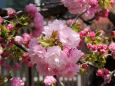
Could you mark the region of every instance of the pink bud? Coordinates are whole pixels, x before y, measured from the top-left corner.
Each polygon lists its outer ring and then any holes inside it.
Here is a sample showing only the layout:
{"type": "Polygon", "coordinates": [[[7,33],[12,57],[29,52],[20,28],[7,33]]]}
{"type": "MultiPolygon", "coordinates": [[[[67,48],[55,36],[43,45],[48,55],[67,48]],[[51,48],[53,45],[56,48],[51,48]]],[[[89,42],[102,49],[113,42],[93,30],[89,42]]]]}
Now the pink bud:
{"type": "Polygon", "coordinates": [[[97,70],[96,76],[101,76],[101,78],[104,74],[102,69],[98,69],[98,72],[97,70]]]}
{"type": "Polygon", "coordinates": [[[9,30],[12,30],[13,26],[12,24],[9,24],[5,27],[9,30]]]}
{"type": "Polygon", "coordinates": [[[8,16],[12,16],[11,15],[17,12],[13,9],[9,10],[8,11],[8,16]]]}
{"type": "Polygon", "coordinates": [[[69,24],[72,24],[74,22],[72,21],[74,20],[71,19],[67,20],[68,25],[69,24]]]}
{"type": "Polygon", "coordinates": [[[95,35],[95,33],[93,32],[91,32],[87,35],[90,37],[94,37],[95,35]]]}
{"type": "Polygon", "coordinates": [[[89,43],[87,44],[88,48],[91,48],[92,46],[93,45],[89,43]]]}
{"type": "Polygon", "coordinates": [[[77,23],[80,27],[82,23],[81,22],[77,22],[77,23]]]}
{"type": "Polygon", "coordinates": [[[0,47],[0,55],[3,53],[3,49],[4,48],[0,47]]]}
{"type": "Polygon", "coordinates": [[[91,46],[92,50],[97,50],[97,45],[93,45],[91,46]]]}
{"type": "Polygon", "coordinates": [[[114,36],[115,36],[115,31],[111,31],[111,35],[114,36]]]}
{"type": "Polygon", "coordinates": [[[108,73],[107,75],[104,76],[104,82],[107,78],[109,80],[106,82],[110,83],[111,81],[111,76],[110,78],[108,73]]]}
{"type": "Polygon", "coordinates": [[[29,57],[29,53],[25,53],[24,52],[23,57],[28,58],[29,57]]]}
{"type": "Polygon", "coordinates": [[[23,39],[25,42],[30,41],[30,35],[28,33],[24,33],[23,35],[23,39]]]}
{"type": "Polygon", "coordinates": [[[84,29],[83,31],[87,32],[91,31],[91,28],[89,26],[85,28],[84,29]]]}
{"type": "Polygon", "coordinates": [[[9,52],[5,51],[5,53],[4,51],[2,55],[4,56],[2,57],[9,57],[10,56],[9,52]]]}
{"type": "Polygon", "coordinates": [[[104,54],[105,52],[104,48],[103,50],[102,48],[100,51],[101,54],[104,54]]]}
{"type": "Polygon", "coordinates": [[[82,30],[82,31],[79,32],[80,36],[82,36],[86,35],[86,32],[82,30]]]}
{"type": "Polygon", "coordinates": [[[5,46],[2,42],[1,44],[1,47],[4,48],[5,48],[5,46]]]}
{"type": "Polygon", "coordinates": [[[14,64],[14,69],[16,70],[20,68],[20,65],[17,63],[14,64]]]}
{"type": "Polygon", "coordinates": [[[98,47],[97,45],[98,49],[102,49],[103,48],[103,44],[98,44],[98,47]]]}
{"type": "Polygon", "coordinates": [[[81,68],[87,69],[87,63],[86,65],[85,63],[81,65],[81,68]]]}

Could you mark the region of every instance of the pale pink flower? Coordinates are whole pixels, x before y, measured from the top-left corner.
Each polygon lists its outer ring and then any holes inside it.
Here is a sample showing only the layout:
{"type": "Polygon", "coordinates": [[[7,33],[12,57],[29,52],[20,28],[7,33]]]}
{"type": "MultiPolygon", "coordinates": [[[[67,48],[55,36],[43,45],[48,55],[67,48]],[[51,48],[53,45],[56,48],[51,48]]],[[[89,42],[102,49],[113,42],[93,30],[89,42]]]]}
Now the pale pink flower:
{"type": "Polygon", "coordinates": [[[26,42],[30,41],[30,37],[31,38],[29,34],[28,33],[24,33],[23,36],[23,41],[26,42]]]}
{"type": "Polygon", "coordinates": [[[1,16],[0,17],[0,25],[3,21],[3,20],[1,16]]]}
{"type": "Polygon", "coordinates": [[[59,35],[60,41],[63,45],[64,46],[70,48],[74,48],[79,45],[80,41],[80,35],[76,32],[72,30],[72,29],[68,27],[69,28],[64,29],[59,31],[59,35]]]}
{"type": "MultiPolygon", "coordinates": [[[[59,20],[54,20],[53,22],[48,24],[48,26],[45,26],[44,29],[43,34],[45,34],[45,38],[50,38],[53,32],[58,31],[58,32],[63,29],[67,28],[67,27],[64,23],[63,21],[59,20]]],[[[58,35],[58,34],[57,33],[57,35],[58,35]]]]}
{"type": "Polygon", "coordinates": [[[34,16],[35,16],[35,13],[37,13],[37,9],[34,4],[31,4],[31,3],[25,7],[26,11],[27,12],[34,16]]]}
{"type": "Polygon", "coordinates": [[[22,44],[24,42],[23,37],[19,36],[15,36],[15,41],[20,44],[22,44]]]}
{"type": "Polygon", "coordinates": [[[64,6],[68,8],[70,13],[75,14],[79,14],[85,11],[88,7],[88,0],[61,0],[61,1],[64,5],[64,6]]]}
{"type": "Polygon", "coordinates": [[[10,16],[15,13],[17,12],[13,9],[9,9],[11,10],[8,10],[8,16],[10,16]]]}
{"type": "Polygon", "coordinates": [[[90,5],[93,7],[98,5],[98,1],[96,0],[89,0],[90,5]]]}
{"type": "Polygon", "coordinates": [[[32,33],[32,35],[36,37],[40,36],[43,30],[43,16],[39,13],[35,13],[34,20],[34,24],[35,28],[32,33]]]}
{"type": "Polygon", "coordinates": [[[9,30],[12,30],[13,26],[12,24],[9,24],[5,27],[9,30]]]}
{"type": "Polygon", "coordinates": [[[115,51],[115,43],[113,41],[109,46],[109,48],[112,52],[115,51]]]}
{"type": "Polygon", "coordinates": [[[46,76],[44,80],[45,86],[49,86],[53,84],[56,84],[56,79],[52,76],[46,76]]]}
{"type": "Polygon", "coordinates": [[[21,78],[17,77],[13,77],[10,82],[10,86],[24,86],[24,82],[25,81],[21,80],[21,78]]]}
{"type": "Polygon", "coordinates": [[[0,47],[0,55],[3,53],[3,49],[4,48],[0,47]]]}

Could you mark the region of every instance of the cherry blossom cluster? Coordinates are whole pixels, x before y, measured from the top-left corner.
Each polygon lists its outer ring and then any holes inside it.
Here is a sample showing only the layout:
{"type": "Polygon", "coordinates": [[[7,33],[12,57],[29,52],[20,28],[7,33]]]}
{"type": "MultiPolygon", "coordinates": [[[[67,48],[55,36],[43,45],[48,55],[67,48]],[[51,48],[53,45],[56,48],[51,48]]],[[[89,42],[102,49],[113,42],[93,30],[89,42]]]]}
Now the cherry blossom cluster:
{"type": "MultiPolygon", "coordinates": [[[[75,14],[80,14],[84,12],[85,12],[83,16],[82,17],[87,20],[88,19],[90,19],[94,17],[96,13],[97,14],[98,14],[103,17],[107,17],[108,15],[109,10],[107,9],[105,9],[100,15],[102,1],[96,0],[59,0],[65,5],[63,6],[67,7],[70,12],[70,13],[75,14]]],[[[111,0],[109,1],[105,2],[107,1],[103,2],[106,6],[107,3],[110,3],[111,6],[114,2],[115,1],[111,0]]]]}
{"type": "Polygon", "coordinates": [[[108,83],[110,83],[111,79],[111,77],[109,77],[109,70],[105,68],[101,69],[98,69],[96,75],[101,77],[105,79],[104,80],[108,79],[108,83]]]}
{"type": "Polygon", "coordinates": [[[76,64],[77,62],[83,54],[81,51],[76,48],[79,44],[80,40],[80,37],[78,33],[74,31],[70,28],[65,25],[63,21],[59,20],[54,20],[53,22],[48,24],[48,26],[45,26],[44,29],[43,34],[46,35],[42,38],[44,39],[37,39],[35,38],[31,39],[30,43],[29,44],[29,52],[31,59],[32,62],[37,64],[37,67],[36,67],[39,73],[46,75],[55,75],[60,76],[71,77],[77,72],[78,72],[80,67],[76,64]]]}

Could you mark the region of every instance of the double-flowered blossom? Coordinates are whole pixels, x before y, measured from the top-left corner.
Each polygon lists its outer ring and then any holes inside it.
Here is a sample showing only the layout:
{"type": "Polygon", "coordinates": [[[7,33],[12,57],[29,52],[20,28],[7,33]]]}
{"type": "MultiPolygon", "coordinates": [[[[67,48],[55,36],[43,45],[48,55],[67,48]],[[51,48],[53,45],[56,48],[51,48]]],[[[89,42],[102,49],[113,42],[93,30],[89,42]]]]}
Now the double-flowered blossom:
{"type": "Polygon", "coordinates": [[[56,83],[56,79],[52,76],[46,76],[44,80],[45,86],[49,86],[56,83]]]}
{"type": "Polygon", "coordinates": [[[76,64],[80,58],[83,54],[81,51],[76,48],[79,44],[80,40],[80,37],[78,33],[74,31],[70,28],[65,25],[63,21],[59,20],[54,20],[53,23],[48,24],[48,26],[45,26],[44,29],[43,33],[45,36],[44,35],[45,40],[47,40],[51,38],[53,32],[57,32],[55,33],[56,37],[55,36],[54,40],[58,39],[62,45],[62,47],[57,44],[59,43],[56,43],[53,45],[46,47],[42,46],[40,39],[32,38],[29,43],[29,52],[31,59],[31,60],[33,64],[37,64],[36,69],[37,67],[37,71],[41,74],[48,75],[54,75],[68,77],[72,77],[75,73],[79,71],[80,67],[76,64]],[[62,48],[63,46],[63,50],[62,48]]]}
{"type": "Polygon", "coordinates": [[[10,82],[10,86],[24,86],[24,82],[19,78],[17,77],[13,77],[10,82]]]}
{"type": "Polygon", "coordinates": [[[64,5],[66,7],[69,9],[70,13],[75,14],[79,14],[85,11],[88,7],[88,0],[61,0],[61,1],[64,5]]]}

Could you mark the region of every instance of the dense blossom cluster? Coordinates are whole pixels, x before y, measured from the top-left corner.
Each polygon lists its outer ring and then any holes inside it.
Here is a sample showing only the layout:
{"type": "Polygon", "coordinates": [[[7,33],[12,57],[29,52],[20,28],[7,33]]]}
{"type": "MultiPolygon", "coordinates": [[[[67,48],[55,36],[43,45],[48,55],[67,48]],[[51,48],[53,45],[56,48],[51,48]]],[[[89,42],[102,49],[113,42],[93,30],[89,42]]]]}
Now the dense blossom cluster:
{"type": "Polygon", "coordinates": [[[62,45],[63,49],[58,45],[57,46],[58,42],[57,44],[55,41],[54,46],[50,46],[46,48],[44,48],[44,47],[40,45],[40,39],[38,40],[34,38],[33,40],[32,38],[29,44],[29,48],[30,48],[29,52],[31,57],[32,62],[37,64],[37,70],[41,73],[45,75],[55,75],[59,76],[72,77],[75,73],[79,71],[79,67],[76,63],[83,54],[81,51],[76,48],[79,44],[80,40],[79,34],[76,32],[75,32],[70,28],[65,25],[62,21],[56,20],[55,21],[47,26],[44,27],[44,32],[43,32],[45,35],[45,40],[51,39],[49,38],[51,37],[53,32],[57,31],[56,36],[54,40],[59,39],[59,40],[62,45]]]}
{"type": "Polygon", "coordinates": [[[44,80],[45,86],[51,86],[51,85],[56,83],[56,79],[52,76],[46,76],[44,80]]]}

